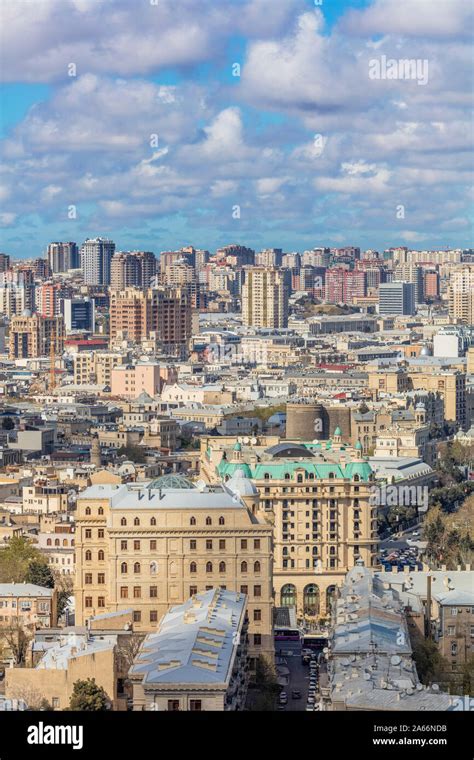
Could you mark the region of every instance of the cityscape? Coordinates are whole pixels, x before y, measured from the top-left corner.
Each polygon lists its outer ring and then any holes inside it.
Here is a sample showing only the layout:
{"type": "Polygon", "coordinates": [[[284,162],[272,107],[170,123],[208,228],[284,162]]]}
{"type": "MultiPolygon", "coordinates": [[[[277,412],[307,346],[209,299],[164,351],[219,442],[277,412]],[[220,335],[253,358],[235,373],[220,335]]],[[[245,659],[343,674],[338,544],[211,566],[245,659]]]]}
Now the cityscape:
{"type": "MultiPolygon", "coordinates": [[[[432,729],[442,731],[447,714],[474,711],[474,248],[468,202],[467,106],[456,97],[467,81],[469,3],[453,0],[450,17],[431,18],[424,0],[409,0],[406,19],[398,18],[395,0],[202,2],[201,25],[192,2],[89,2],[41,0],[36,4],[4,1],[1,12],[8,27],[4,71],[0,262],[0,715],[29,714],[29,744],[68,743],[83,749],[77,715],[88,712],[124,715],[122,724],[145,712],[152,724],[162,713],[279,713],[283,724],[300,713],[306,724],[322,726],[332,713],[368,713],[392,721],[409,713],[436,713],[432,729]],[[367,134],[357,150],[343,121],[352,108],[356,135],[368,118],[379,120],[390,102],[386,122],[367,134]],[[64,25],[66,52],[52,38],[46,50],[40,49],[52,23],[64,25]],[[338,46],[350,45],[338,77],[331,70],[338,46]],[[439,75],[440,64],[461,70],[460,82],[439,75]],[[320,60],[333,86],[314,77],[320,60]],[[347,75],[348,55],[357,59],[357,72],[347,75]],[[447,157],[440,136],[449,121],[447,157]],[[13,48],[24,34],[22,59],[13,48]],[[443,91],[447,105],[434,105],[443,91]]],[[[447,744],[440,734],[419,734],[399,724],[400,744],[447,744]]]]}

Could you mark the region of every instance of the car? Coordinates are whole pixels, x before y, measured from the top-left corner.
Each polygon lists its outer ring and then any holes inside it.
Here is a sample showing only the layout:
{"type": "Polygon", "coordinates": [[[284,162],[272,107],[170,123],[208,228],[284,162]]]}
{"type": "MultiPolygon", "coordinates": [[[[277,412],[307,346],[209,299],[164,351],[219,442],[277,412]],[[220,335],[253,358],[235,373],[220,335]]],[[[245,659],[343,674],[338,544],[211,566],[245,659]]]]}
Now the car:
{"type": "Polygon", "coordinates": [[[279,702],[282,706],[283,705],[287,704],[288,700],[288,696],[287,696],[286,692],[282,691],[279,696],[279,702]]]}
{"type": "Polygon", "coordinates": [[[312,711],[314,710],[314,706],[311,704],[307,704],[305,708],[305,711],[312,711]]]}
{"type": "Polygon", "coordinates": [[[315,701],[315,697],[310,695],[308,695],[307,699],[307,703],[313,705],[314,705],[315,701]]]}
{"type": "Polygon", "coordinates": [[[280,711],[284,711],[286,708],[286,704],[280,704],[278,705],[277,706],[277,710],[280,711]]]}
{"type": "Polygon", "coordinates": [[[301,699],[301,691],[299,690],[294,689],[293,691],[292,689],[291,695],[292,699],[301,699]]]}
{"type": "Polygon", "coordinates": [[[414,537],[418,537],[420,535],[419,531],[413,531],[412,536],[414,537]]]}

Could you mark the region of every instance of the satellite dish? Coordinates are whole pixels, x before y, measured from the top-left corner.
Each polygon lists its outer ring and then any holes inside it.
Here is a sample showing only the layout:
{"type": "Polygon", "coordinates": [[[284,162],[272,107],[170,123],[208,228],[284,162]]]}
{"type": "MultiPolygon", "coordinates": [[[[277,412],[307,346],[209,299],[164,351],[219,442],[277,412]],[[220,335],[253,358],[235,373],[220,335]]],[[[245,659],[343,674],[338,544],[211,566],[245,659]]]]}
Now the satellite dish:
{"type": "Polygon", "coordinates": [[[400,664],[401,663],[401,659],[400,656],[397,655],[393,655],[390,660],[391,664],[395,666],[400,664]]]}
{"type": "Polygon", "coordinates": [[[417,691],[422,691],[423,689],[423,685],[420,683],[419,682],[416,686],[417,691]]]}
{"type": "Polygon", "coordinates": [[[328,647],[324,647],[323,649],[323,653],[326,654],[330,651],[329,650],[328,647]]]}
{"type": "Polygon", "coordinates": [[[371,680],[371,674],[367,672],[364,672],[364,680],[369,681],[367,680],[371,680]]]}
{"type": "Polygon", "coordinates": [[[435,683],[433,683],[431,687],[433,692],[438,692],[439,690],[439,685],[435,683]]]}
{"type": "Polygon", "coordinates": [[[243,439],[243,443],[246,444],[247,444],[251,441],[250,440],[248,437],[244,437],[243,439]]]}
{"type": "Polygon", "coordinates": [[[257,443],[257,438],[253,437],[251,440],[251,444],[254,445],[258,444],[257,443]]]}

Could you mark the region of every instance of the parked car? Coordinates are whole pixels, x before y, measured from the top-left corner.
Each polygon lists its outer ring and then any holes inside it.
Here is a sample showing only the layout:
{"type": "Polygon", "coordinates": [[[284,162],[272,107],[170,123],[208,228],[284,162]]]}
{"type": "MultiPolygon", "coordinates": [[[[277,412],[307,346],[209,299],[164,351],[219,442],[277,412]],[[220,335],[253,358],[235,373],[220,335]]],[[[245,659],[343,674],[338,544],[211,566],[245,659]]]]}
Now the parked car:
{"type": "Polygon", "coordinates": [[[280,705],[286,705],[288,701],[288,697],[285,691],[282,691],[279,696],[279,701],[280,705]]]}
{"type": "Polygon", "coordinates": [[[291,695],[292,699],[301,699],[301,691],[299,690],[294,689],[293,691],[292,689],[291,695]]]}

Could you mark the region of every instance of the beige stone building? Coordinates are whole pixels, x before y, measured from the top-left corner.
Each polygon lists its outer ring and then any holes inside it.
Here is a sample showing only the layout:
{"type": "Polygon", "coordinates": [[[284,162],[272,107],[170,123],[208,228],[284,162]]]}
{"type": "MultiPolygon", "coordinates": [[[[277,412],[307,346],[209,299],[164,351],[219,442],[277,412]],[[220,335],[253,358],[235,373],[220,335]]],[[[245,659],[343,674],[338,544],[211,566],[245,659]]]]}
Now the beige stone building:
{"type": "Polygon", "coordinates": [[[100,386],[111,386],[112,372],[113,368],[125,365],[129,363],[129,358],[127,354],[118,352],[108,351],[97,351],[95,352],[79,352],[74,355],[74,383],[78,385],[86,385],[94,383],[100,386]]]}
{"type": "Polygon", "coordinates": [[[284,441],[267,448],[255,444],[233,443],[231,438],[201,438],[201,476],[212,482],[222,479],[235,488],[235,480],[256,487],[260,498],[260,510],[274,526],[274,585],[276,606],[295,606],[299,617],[316,618],[327,614],[329,600],[336,586],[341,583],[347,571],[360,557],[368,567],[375,566],[378,542],[377,509],[368,502],[374,483],[374,475],[368,462],[363,459],[360,442],[355,448],[343,443],[338,427],[331,441],[307,443],[284,441]]]}
{"type": "Polygon", "coordinates": [[[181,476],[163,476],[145,486],[138,484],[92,486],[83,492],[77,502],[76,523],[76,575],[75,579],[76,623],[82,625],[93,615],[132,607],[134,629],[140,632],[154,631],[159,620],[171,605],[181,604],[192,595],[218,587],[247,595],[249,622],[249,652],[253,660],[261,654],[271,658],[273,653],[272,615],[273,607],[272,568],[273,559],[272,529],[258,511],[258,498],[252,489],[243,497],[223,486],[195,485],[181,476]]]}
{"type": "Polygon", "coordinates": [[[285,328],[288,323],[288,287],[285,272],[275,268],[257,267],[248,267],[245,271],[245,282],[242,288],[242,309],[243,323],[248,326],[274,328],[285,328]]]}

